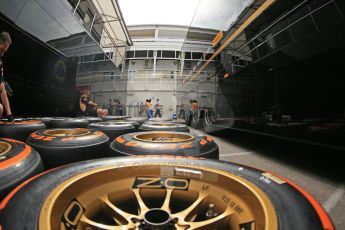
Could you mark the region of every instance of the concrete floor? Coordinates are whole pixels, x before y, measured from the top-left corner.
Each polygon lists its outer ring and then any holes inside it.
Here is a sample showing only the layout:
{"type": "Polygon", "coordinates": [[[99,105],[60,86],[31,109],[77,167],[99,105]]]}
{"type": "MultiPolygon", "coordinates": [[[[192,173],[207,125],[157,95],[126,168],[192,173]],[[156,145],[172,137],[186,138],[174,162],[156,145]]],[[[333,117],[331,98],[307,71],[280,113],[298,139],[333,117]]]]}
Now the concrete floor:
{"type": "MultiPolygon", "coordinates": [[[[337,230],[345,230],[345,182],[342,157],[345,153],[335,152],[331,150],[317,148],[299,144],[284,142],[280,140],[274,140],[271,138],[260,137],[252,134],[247,134],[232,130],[223,130],[210,135],[218,143],[220,150],[220,159],[251,166],[265,170],[274,172],[294,182],[303,188],[316,198],[329,214],[337,230]]],[[[192,132],[200,132],[193,129],[192,132]]]]}

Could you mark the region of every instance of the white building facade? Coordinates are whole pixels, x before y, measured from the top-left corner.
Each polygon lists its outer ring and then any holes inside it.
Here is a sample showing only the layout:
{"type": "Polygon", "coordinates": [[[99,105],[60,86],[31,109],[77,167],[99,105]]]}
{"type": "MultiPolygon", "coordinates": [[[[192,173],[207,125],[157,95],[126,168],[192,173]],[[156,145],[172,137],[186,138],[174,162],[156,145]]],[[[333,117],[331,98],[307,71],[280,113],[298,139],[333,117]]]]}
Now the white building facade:
{"type": "MultiPolygon", "coordinates": [[[[213,53],[212,44],[213,38],[217,35],[218,31],[199,28],[192,28],[181,26],[159,25],[142,25],[138,26],[128,26],[128,30],[134,45],[126,47],[125,57],[120,70],[114,70],[104,62],[97,61],[96,67],[87,71],[81,69],[77,83],[79,85],[85,85],[89,84],[97,102],[106,106],[109,100],[117,99],[126,107],[126,114],[133,116],[139,116],[139,105],[145,102],[146,99],[152,99],[154,105],[159,97],[162,108],[163,116],[171,116],[176,112],[177,105],[188,104],[190,99],[198,100],[201,106],[212,106],[215,101],[215,85],[216,81],[215,72],[215,62],[213,62],[195,79],[189,80],[196,72],[197,68],[213,53]]],[[[84,68],[90,68],[90,64],[84,68]]]]}

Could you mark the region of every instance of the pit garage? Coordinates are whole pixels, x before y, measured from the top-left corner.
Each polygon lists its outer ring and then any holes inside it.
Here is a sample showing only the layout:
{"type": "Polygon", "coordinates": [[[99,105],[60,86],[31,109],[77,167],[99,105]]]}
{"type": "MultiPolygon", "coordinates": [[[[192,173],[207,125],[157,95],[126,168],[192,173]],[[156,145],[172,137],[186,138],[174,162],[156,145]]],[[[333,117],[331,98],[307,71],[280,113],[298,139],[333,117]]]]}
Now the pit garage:
{"type": "Polygon", "coordinates": [[[321,230],[345,229],[343,158],[345,151],[345,85],[343,64],[345,60],[345,3],[340,0],[235,0],[231,1],[221,0],[58,0],[54,1],[32,0],[0,1],[0,115],[0,230],[195,230],[321,230]]]}

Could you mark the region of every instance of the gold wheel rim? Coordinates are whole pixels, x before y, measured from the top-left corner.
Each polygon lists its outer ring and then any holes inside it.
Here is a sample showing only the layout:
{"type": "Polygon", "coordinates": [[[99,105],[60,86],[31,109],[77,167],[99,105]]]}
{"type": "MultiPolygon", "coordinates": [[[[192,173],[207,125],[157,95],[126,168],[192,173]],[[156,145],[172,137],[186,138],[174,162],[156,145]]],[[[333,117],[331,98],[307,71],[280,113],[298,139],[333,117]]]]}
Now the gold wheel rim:
{"type": "Polygon", "coordinates": [[[174,143],[187,142],[193,140],[194,138],[192,135],[180,133],[168,132],[151,132],[147,133],[141,133],[134,136],[133,135],[133,139],[140,141],[158,143],[174,143]]]}
{"type": "Polygon", "coordinates": [[[49,230],[76,229],[100,229],[109,230],[132,229],[142,229],[143,225],[147,227],[156,224],[156,229],[175,229],[179,230],[200,229],[239,229],[276,230],[278,227],[276,214],[270,201],[264,193],[252,183],[242,178],[227,172],[209,168],[185,165],[173,166],[168,163],[150,163],[146,165],[140,165],[136,162],[96,169],[82,173],[65,181],[54,189],[47,198],[41,210],[39,220],[39,229],[49,230]],[[156,212],[160,215],[151,215],[156,212]],[[162,220],[163,216],[169,217],[162,220]]]}
{"type": "Polygon", "coordinates": [[[90,134],[90,130],[82,128],[77,128],[73,129],[58,129],[48,130],[44,131],[44,134],[48,136],[59,137],[73,137],[84,136],[90,134]]]}
{"type": "Polygon", "coordinates": [[[0,156],[2,156],[8,153],[12,148],[12,147],[9,143],[1,141],[0,144],[0,156]]]}

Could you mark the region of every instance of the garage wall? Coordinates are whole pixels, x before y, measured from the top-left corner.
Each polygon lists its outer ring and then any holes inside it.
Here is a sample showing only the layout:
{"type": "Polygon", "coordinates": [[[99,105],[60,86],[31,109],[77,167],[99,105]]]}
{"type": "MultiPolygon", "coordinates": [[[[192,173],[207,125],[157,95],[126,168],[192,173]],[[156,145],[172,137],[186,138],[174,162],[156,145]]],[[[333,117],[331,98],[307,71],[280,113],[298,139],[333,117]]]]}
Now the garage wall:
{"type": "Polygon", "coordinates": [[[77,112],[77,107],[78,95],[74,89],[77,64],[70,59],[62,55],[36,38],[24,32],[3,15],[0,12],[0,25],[1,31],[8,31],[12,38],[13,43],[3,58],[5,79],[11,86],[14,92],[13,96],[10,100],[12,111],[15,116],[74,116],[77,112]]]}

